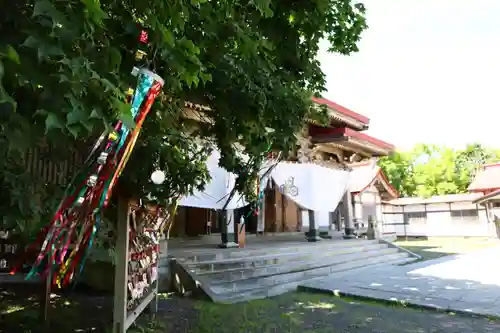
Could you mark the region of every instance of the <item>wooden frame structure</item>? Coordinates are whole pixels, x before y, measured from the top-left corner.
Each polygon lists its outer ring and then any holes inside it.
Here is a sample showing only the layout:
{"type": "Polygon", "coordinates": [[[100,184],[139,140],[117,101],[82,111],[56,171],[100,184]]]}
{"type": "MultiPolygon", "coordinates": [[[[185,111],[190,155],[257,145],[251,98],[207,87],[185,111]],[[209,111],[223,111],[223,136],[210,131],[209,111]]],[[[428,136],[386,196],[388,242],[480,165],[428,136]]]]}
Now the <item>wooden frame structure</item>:
{"type": "MultiPolygon", "coordinates": [[[[113,311],[113,333],[125,333],[128,329],[147,307],[151,313],[156,313],[158,308],[158,272],[159,254],[156,259],[152,259],[152,264],[146,268],[156,269],[156,277],[149,286],[148,291],[134,306],[130,307],[128,302],[130,290],[129,286],[130,266],[133,260],[131,250],[131,235],[133,231],[131,227],[131,215],[134,209],[138,206],[136,202],[131,201],[120,197],[118,207],[117,236],[116,246],[115,250],[117,255],[115,266],[115,281],[113,311]]],[[[158,239],[151,239],[151,242],[159,246],[158,239]]]]}

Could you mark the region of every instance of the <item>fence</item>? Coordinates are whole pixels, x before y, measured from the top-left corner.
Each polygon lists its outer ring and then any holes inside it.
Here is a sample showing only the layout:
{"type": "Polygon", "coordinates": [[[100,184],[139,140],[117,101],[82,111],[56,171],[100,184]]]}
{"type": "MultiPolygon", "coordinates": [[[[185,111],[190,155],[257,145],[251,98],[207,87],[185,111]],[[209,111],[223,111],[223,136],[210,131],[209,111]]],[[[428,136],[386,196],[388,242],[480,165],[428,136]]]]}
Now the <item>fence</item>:
{"type": "MultiPolygon", "coordinates": [[[[57,152],[46,144],[39,144],[41,145],[27,150],[24,160],[24,164],[25,172],[31,175],[35,181],[49,185],[54,185],[65,186],[82,165],[84,161],[82,154],[77,151],[65,154],[65,158],[58,160],[54,156],[57,152]]],[[[19,232],[4,224],[4,221],[0,215],[0,273],[4,273],[9,272],[17,262],[18,258],[23,257],[22,252],[26,244],[23,244],[26,240],[21,236],[19,232]]],[[[9,205],[9,201],[3,203],[9,205]]]]}
{"type": "Polygon", "coordinates": [[[48,184],[66,186],[78,169],[83,165],[84,159],[81,153],[75,151],[59,161],[54,160],[55,150],[46,145],[41,145],[39,146],[28,150],[26,154],[25,163],[26,171],[38,179],[48,184]]]}

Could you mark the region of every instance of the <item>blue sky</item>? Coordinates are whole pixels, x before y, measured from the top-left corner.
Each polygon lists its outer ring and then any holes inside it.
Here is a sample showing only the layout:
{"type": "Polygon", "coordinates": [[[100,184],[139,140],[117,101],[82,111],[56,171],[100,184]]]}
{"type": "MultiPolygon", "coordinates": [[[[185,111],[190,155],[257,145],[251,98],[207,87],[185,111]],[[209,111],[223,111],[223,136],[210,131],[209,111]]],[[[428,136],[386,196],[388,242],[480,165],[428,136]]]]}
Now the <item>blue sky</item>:
{"type": "Polygon", "coordinates": [[[394,144],[400,149],[407,149],[419,142],[446,144],[457,149],[469,142],[477,141],[489,146],[500,146],[500,0],[364,0],[369,27],[359,45],[361,52],[347,57],[328,53],[324,44],[319,58],[328,81],[326,97],[370,118],[370,129],[367,133],[394,144]]]}

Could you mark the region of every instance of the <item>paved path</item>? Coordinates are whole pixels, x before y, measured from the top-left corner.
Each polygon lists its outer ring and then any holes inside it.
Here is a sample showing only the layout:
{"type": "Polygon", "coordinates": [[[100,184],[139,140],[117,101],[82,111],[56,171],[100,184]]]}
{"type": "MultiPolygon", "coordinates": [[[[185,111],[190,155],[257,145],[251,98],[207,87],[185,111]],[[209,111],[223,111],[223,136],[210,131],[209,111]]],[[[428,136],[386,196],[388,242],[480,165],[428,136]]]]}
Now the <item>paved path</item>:
{"type": "Polygon", "coordinates": [[[299,287],[304,290],[332,292],[352,296],[364,297],[373,299],[397,301],[430,308],[445,309],[455,312],[465,312],[483,315],[500,317],[500,247],[494,247],[469,254],[445,257],[404,266],[390,266],[370,269],[369,267],[307,282],[299,287]]]}

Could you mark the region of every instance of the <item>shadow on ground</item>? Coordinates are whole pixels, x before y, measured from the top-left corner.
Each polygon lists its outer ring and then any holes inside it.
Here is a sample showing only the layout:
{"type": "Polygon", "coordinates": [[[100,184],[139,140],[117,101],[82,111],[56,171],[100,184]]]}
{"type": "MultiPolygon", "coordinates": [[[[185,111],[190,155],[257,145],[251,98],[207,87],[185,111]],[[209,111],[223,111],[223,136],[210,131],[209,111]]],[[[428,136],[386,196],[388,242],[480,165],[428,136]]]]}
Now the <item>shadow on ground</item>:
{"type": "MultiPolygon", "coordinates": [[[[291,332],[312,333],[335,332],[368,333],[382,332],[393,333],[418,333],[427,332],[456,333],[500,331],[500,323],[486,319],[453,315],[357,301],[350,299],[324,295],[301,293],[289,293],[275,298],[231,305],[224,305],[176,297],[162,297],[158,315],[154,318],[145,315],[140,318],[138,326],[128,331],[134,333],[217,333],[252,333],[291,332]]],[[[63,296],[57,296],[52,299],[52,320],[50,330],[45,329],[38,318],[39,305],[36,299],[36,291],[12,286],[0,290],[0,317],[0,333],[26,333],[51,332],[64,333],[79,332],[106,333],[110,332],[111,314],[111,300],[109,296],[79,291],[63,296]]]]}
{"type": "Polygon", "coordinates": [[[456,255],[460,253],[458,252],[449,252],[441,251],[435,246],[418,246],[404,245],[404,248],[422,257],[421,261],[426,260],[430,260],[440,258],[445,256],[456,255]]]}
{"type": "Polygon", "coordinates": [[[105,332],[110,323],[110,318],[102,315],[111,311],[111,301],[109,297],[95,293],[89,290],[79,290],[62,294],[53,294],[51,298],[51,304],[49,311],[52,320],[46,325],[41,319],[41,308],[40,304],[41,294],[41,286],[30,284],[13,284],[0,286],[0,333],[12,333],[65,332],[105,332]]]}

